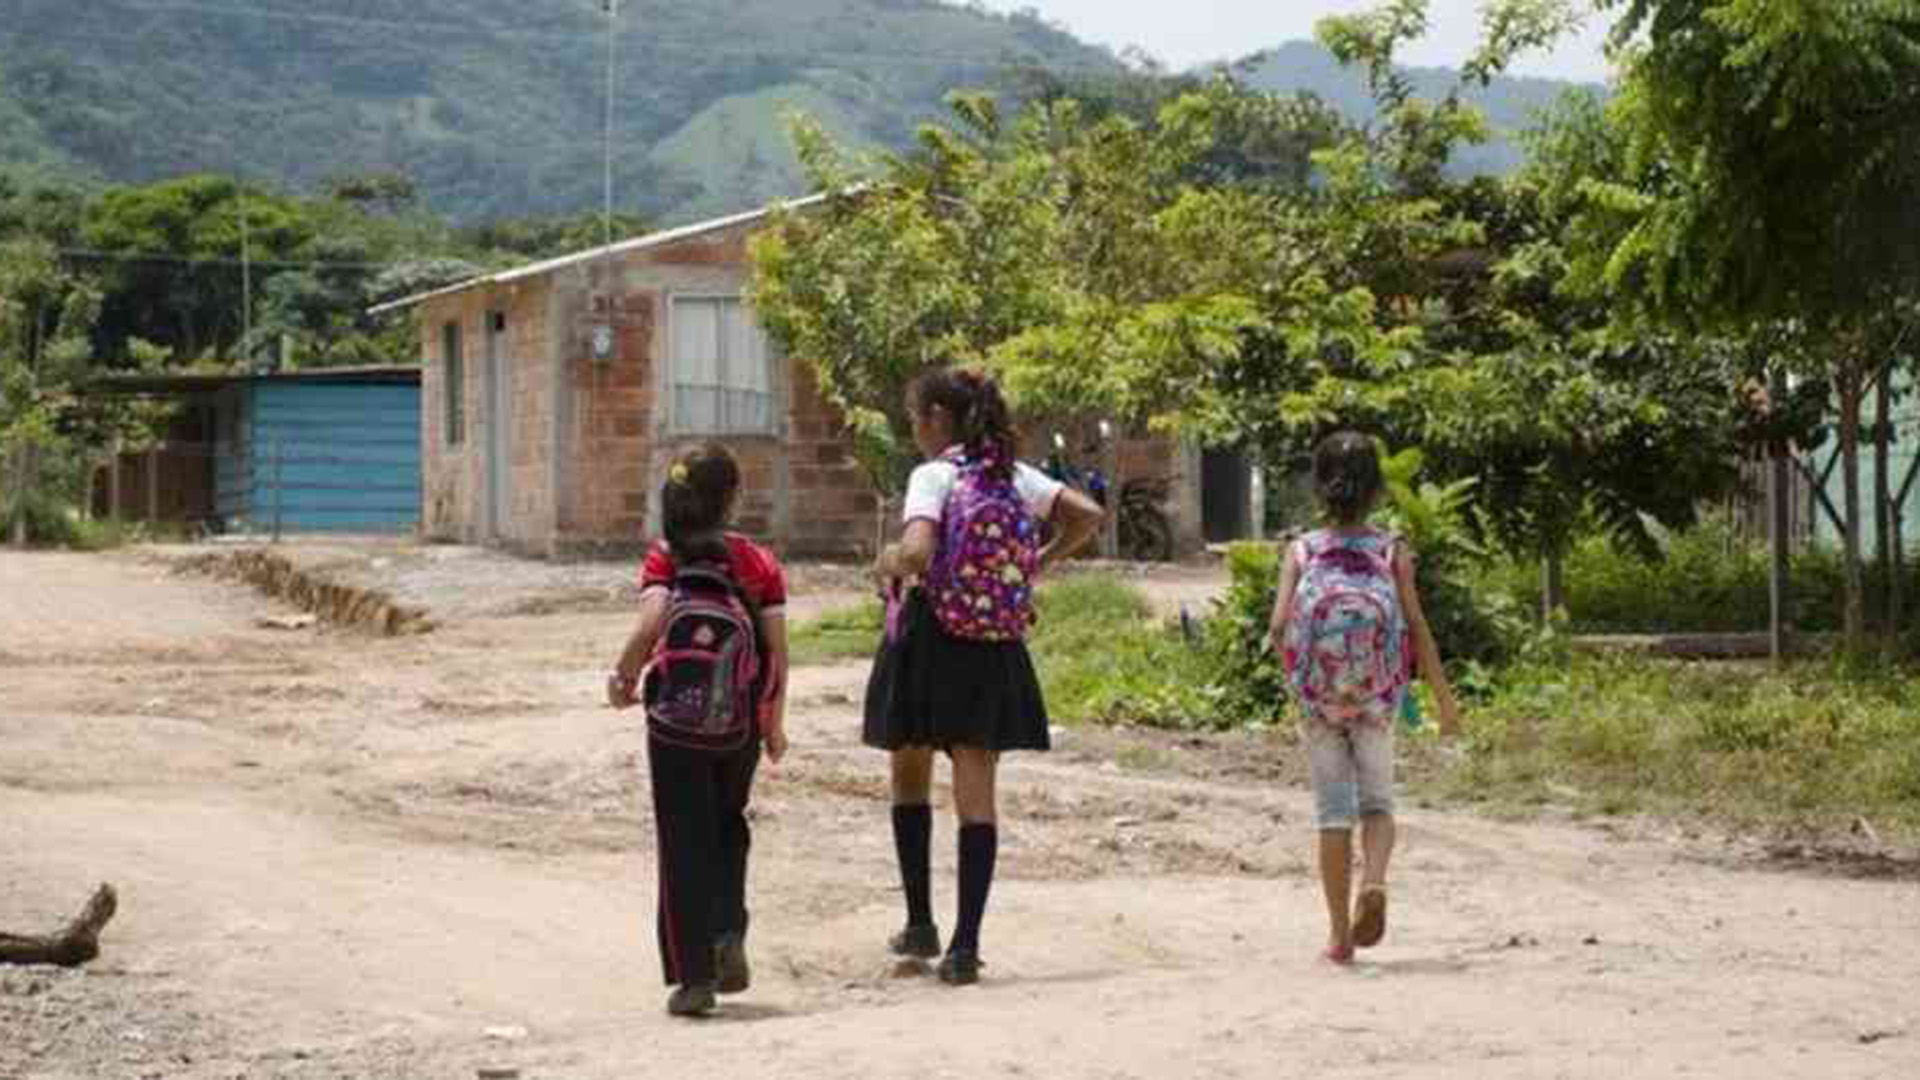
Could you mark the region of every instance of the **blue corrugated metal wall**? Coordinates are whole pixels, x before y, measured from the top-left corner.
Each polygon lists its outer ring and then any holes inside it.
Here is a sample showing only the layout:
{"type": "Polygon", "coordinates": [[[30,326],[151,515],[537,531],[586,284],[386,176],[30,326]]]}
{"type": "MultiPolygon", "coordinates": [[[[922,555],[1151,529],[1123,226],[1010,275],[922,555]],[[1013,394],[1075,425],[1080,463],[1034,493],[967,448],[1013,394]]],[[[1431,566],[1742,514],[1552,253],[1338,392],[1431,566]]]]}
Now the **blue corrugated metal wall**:
{"type": "Polygon", "coordinates": [[[237,439],[232,453],[222,454],[218,467],[219,513],[249,531],[269,531],[276,525],[288,532],[398,532],[416,527],[420,511],[420,398],[418,385],[375,383],[324,383],[262,380],[244,386],[235,403],[237,439]]]}

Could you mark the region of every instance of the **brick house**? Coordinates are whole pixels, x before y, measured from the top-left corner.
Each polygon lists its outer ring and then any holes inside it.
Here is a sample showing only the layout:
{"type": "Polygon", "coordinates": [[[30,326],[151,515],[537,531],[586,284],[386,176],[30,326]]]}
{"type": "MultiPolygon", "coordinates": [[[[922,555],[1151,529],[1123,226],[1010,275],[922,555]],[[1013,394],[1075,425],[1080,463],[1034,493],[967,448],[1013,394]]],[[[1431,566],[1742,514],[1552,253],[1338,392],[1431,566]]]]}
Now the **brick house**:
{"type": "MultiPolygon", "coordinates": [[[[747,495],[738,517],[741,528],[793,556],[864,557],[872,548],[878,499],[848,450],[841,417],[818,393],[809,365],[790,360],[762,333],[742,299],[749,274],[747,241],[769,212],[762,210],[678,228],[486,276],[384,305],[375,311],[415,309],[422,333],[422,532],[430,538],[487,544],[533,555],[560,557],[632,551],[656,526],[664,472],[681,446],[709,439],[727,444],[742,461],[747,495]]],[[[1200,543],[1199,454],[1155,439],[1123,447],[1123,469],[1178,473],[1171,512],[1184,548],[1200,543]]]]}

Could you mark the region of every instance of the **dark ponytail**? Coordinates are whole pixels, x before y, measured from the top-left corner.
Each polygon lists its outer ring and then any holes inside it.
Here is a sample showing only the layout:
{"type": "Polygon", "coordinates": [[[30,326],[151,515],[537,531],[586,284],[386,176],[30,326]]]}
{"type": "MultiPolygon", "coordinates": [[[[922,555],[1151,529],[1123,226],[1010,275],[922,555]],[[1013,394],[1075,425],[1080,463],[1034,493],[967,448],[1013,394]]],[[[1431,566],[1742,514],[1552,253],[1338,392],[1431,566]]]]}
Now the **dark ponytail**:
{"type": "Polygon", "coordinates": [[[988,376],[968,369],[944,369],[923,374],[914,384],[912,396],[916,409],[923,411],[938,405],[952,417],[955,433],[970,460],[981,462],[1002,475],[1011,475],[1015,462],[1017,438],[1009,408],[995,380],[988,376]]]}
{"type": "Polygon", "coordinates": [[[731,556],[724,536],[729,512],[740,483],[740,468],[726,447],[709,443],[681,454],[670,467],[668,478],[662,489],[662,531],[670,553],[678,563],[726,563],[731,556]]]}
{"type": "Polygon", "coordinates": [[[1313,460],[1313,478],[1316,493],[1335,522],[1343,527],[1358,524],[1365,519],[1384,487],[1384,479],[1376,447],[1372,438],[1351,430],[1337,432],[1323,440],[1315,450],[1313,460]]]}

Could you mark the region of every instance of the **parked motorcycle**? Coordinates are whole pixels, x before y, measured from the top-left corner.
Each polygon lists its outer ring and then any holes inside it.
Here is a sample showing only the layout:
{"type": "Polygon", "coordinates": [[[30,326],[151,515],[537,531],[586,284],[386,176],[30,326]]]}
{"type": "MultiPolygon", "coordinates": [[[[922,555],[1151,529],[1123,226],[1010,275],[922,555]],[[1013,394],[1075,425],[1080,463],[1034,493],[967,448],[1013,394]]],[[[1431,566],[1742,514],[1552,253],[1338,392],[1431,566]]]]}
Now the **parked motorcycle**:
{"type": "MultiPolygon", "coordinates": [[[[1173,527],[1162,506],[1169,496],[1169,484],[1164,477],[1141,477],[1128,480],[1120,486],[1117,514],[1118,547],[1121,557],[1138,562],[1169,561],[1174,557],[1173,527]]],[[[1112,435],[1111,424],[1102,421],[1097,438],[1081,451],[1087,463],[1075,462],[1064,434],[1054,434],[1052,450],[1041,469],[1053,478],[1081,490],[1102,507],[1108,507],[1112,495],[1110,478],[1096,465],[1112,435]]]]}

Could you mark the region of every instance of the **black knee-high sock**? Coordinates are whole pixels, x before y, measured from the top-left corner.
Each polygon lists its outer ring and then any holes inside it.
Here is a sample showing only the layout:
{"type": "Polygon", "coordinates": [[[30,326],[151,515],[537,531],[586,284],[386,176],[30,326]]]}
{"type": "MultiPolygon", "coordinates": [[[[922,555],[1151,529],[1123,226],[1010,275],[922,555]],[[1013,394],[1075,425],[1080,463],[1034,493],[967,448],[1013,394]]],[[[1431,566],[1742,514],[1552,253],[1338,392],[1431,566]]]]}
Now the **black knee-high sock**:
{"type": "Polygon", "coordinates": [[[951,949],[959,951],[977,951],[980,926],[985,910],[992,882],[997,854],[997,825],[990,823],[964,824],[959,830],[958,903],[958,920],[951,942],[951,949]]]}
{"type": "Polygon", "coordinates": [[[909,925],[924,926],[933,924],[930,894],[930,852],[932,825],[932,812],[929,805],[894,805],[892,818],[896,850],[907,907],[909,925]]]}

